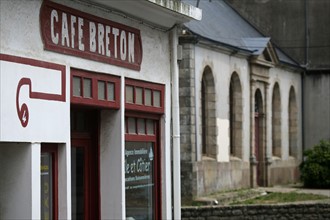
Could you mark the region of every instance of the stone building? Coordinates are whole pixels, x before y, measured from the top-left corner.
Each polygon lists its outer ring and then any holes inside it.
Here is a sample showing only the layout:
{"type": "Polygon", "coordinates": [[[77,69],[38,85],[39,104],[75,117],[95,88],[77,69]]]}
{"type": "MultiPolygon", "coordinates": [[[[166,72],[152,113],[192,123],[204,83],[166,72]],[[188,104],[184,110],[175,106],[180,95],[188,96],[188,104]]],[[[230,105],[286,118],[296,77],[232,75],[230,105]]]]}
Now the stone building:
{"type": "Polygon", "coordinates": [[[156,219],[180,219],[180,152],[172,152],[172,148],[179,149],[172,137],[179,137],[179,128],[171,129],[171,118],[179,118],[178,104],[177,25],[195,19],[201,20],[201,10],[189,4],[171,0],[158,1],[152,0],[138,1],[70,0],[32,0],[6,1],[0,0],[0,209],[0,219],[156,219]]]}
{"type": "Polygon", "coordinates": [[[282,48],[288,54],[293,58],[304,68],[303,87],[303,148],[309,149],[321,140],[330,140],[330,30],[328,26],[330,19],[328,15],[330,11],[330,1],[326,0],[313,1],[305,0],[286,1],[254,0],[243,0],[239,1],[229,0],[225,0],[253,25],[259,29],[264,34],[268,36],[272,36],[272,41],[282,48]]]}
{"type": "Polygon", "coordinates": [[[220,1],[198,1],[198,5],[203,11],[203,19],[199,21],[191,21],[183,25],[179,39],[179,44],[182,49],[182,59],[180,63],[180,92],[181,165],[182,187],[182,196],[183,200],[211,193],[215,191],[260,186],[269,186],[277,184],[292,183],[298,181],[298,166],[302,158],[302,72],[298,64],[272,43],[271,39],[264,36],[248,23],[225,2],[220,1]]]}

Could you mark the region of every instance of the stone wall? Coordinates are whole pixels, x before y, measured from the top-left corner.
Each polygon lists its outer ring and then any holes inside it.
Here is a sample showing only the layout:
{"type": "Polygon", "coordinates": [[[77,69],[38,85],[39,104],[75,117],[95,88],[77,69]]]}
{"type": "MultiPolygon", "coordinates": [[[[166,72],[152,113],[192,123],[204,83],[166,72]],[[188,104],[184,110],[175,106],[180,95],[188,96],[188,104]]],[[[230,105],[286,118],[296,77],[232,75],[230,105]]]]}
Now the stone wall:
{"type": "Polygon", "coordinates": [[[245,162],[240,160],[232,160],[229,162],[219,162],[211,160],[203,160],[195,163],[196,170],[197,174],[197,182],[199,183],[197,187],[197,196],[201,196],[213,193],[219,191],[219,189],[224,190],[244,188],[248,188],[250,185],[250,166],[249,162],[245,162]]]}
{"type": "Polygon", "coordinates": [[[202,207],[186,207],[182,208],[182,220],[212,220],[221,219],[223,220],[232,219],[295,219],[299,220],[304,219],[308,220],[315,219],[330,219],[330,203],[316,203],[314,204],[293,204],[271,205],[264,205],[224,206],[202,207]]]}

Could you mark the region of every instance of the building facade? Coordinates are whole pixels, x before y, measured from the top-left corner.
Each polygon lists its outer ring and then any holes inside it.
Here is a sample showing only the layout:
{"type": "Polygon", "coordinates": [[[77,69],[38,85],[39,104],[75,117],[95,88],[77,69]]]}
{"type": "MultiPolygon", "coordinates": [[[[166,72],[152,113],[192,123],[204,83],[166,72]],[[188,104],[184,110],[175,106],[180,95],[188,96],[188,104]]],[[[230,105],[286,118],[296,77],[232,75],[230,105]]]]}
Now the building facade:
{"type": "Polygon", "coordinates": [[[272,40],[299,63],[304,68],[305,72],[303,79],[303,135],[303,148],[310,149],[321,140],[330,140],[330,77],[330,31],[326,26],[330,21],[330,17],[326,15],[330,10],[330,2],[325,0],[317,1],[300,0],[296,1],[245,1],[247,0],[240,1],[226,0],[234,8],[252,24],[260,30],[264,35],[272,36],[272,40]]]}
{"type": "Polygon", "coordinates": [[[0,219],[170,219],[174,216],[180,216],[180,195],[172,197],[172,190],[180,190],[180,186],[172,188],[172,181],[176,184],[180,183],[180,176],[170,176],[180,171],[173,169],[176,163],[180,164],[180,155],[173,154],[179,161],[172,161],[171,137],[173,133],[171,126],[171,119],[179,116],[171,108],[176,105],[171,84],[175,85],[178,68],[176,61],[177,38],[175,25],[194,19],[201,19],[201,10],[185,3],[169,1],[70,1],[1,1],[0,84],[0,219]],[[173,215],[172,206],[176,207],[173,215]]]}
{"type": "Polygon", "coordinates": [[[181,150],[182,198],[186,200],[214,192],[223,190],[291,183],[295,182],[299,179],[298,168],[302,158],[302,102],[301,95],[302,91],[301,72],[296,63],[288,58],[285,54],[273,45],[269,38],[263,36],[245,21],[223,1],[200,1],[199,6],[203,11],[203,21],[192,21],[183,25],[179,41],[183,51],[183,56],[180,65],[180,102],[181,150]]]}

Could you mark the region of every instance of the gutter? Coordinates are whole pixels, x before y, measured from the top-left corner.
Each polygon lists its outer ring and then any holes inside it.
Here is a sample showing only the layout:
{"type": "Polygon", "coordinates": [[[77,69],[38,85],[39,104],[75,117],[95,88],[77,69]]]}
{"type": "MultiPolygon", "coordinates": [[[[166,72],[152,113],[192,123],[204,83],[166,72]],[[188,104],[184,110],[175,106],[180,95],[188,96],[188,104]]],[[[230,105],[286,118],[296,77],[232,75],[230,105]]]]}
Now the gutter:
{"type": "Polygon", "coordinates": [[[178,39],[177,32],[177,28],[175,25],[171,32],[171,41],[170,45],[171,49],[171,66],[172,102],[172,141],[173,165],[172,167],[173,173],[173,219],[181,219],[181,170],[180,145],[180,127],[179,94],[179,69],[177,61],[178,59],[177,53],[178,39]]]}

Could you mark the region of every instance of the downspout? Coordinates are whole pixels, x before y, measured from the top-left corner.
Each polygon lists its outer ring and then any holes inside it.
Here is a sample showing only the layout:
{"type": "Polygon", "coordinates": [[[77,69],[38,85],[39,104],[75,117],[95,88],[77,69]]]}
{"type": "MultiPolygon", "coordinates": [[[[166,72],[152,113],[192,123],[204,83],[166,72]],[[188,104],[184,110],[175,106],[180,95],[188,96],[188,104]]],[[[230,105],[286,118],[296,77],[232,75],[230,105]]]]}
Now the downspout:
{"type": "Polygon", "coordinates": [[[178,57],[177,56],[177,50],[178,42],[177,27],[175,26],[171,31],[171,68],[172,78],[171,76],[172,82],[172,127],[172,141],[173,150],[172,148],[173,156],[173,215],[173,219],[181,219],[181,174],[180,169],[181,171],[180,164],[181,161],[180,156],[180,120],[179,113],[180,115],[179,106],[179,69],[177,61],[178,57]]]}
{"type": "Polygon", "coordinates": [[[304,101],[305,91],[304,86],[305,88],[305,82],[304,77],[306,77],[306,73],[308,66],[308,62],[309,44],[309,38],[308,15],[308,11],[307,0],[304,1],[305,5],[305,15],[304,13],[305,19],[305,65],[303,73],[301,73],[301,86],[302,90],[301,95],[301,107],[302,111],[301,115],[302,119],[302,150],[304,153],[305,149],[305,116],[304,118],[305,112],[304,106],[305,102],[304,101]]]}

